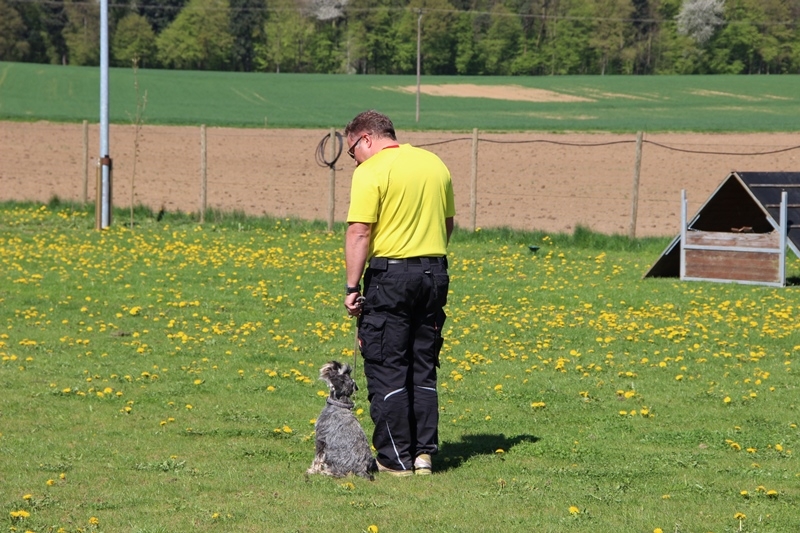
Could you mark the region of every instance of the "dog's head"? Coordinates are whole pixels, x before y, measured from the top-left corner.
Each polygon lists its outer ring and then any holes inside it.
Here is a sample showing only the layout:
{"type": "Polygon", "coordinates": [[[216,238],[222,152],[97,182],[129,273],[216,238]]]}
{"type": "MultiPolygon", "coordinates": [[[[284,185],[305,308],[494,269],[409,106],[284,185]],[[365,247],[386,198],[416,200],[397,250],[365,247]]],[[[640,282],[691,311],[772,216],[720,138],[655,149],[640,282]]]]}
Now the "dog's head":
{"type": "Polygon", "coordinates": [[[334,399],[338,399],[351,396],[358,388],[351,376],[351,368],[349,364],[345,364],[335,361],[330,361],[321,367],[320,372],[320,379],[324,381],[328,384],[331,394],[334,399]]]}

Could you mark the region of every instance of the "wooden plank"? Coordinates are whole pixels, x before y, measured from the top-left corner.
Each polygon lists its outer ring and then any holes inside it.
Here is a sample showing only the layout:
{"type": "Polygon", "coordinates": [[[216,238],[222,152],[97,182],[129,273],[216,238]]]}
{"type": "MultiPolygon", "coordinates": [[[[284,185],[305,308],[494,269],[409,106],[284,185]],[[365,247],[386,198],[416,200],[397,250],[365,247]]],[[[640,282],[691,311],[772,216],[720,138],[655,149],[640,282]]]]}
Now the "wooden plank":
{"type": "Polygon", "coordinates": [[[742,233],[720,232],[689,231],[686,235],[686,245],[709,246],[726,246],[744,248],[778,248],[780,243],[780,235],[775,231],[768,233],[742,233]]]}
{"type": "Polygon", "coordinates": [[[725,280],[763,282],[781,282],[780,269],[780,256],[773,254],[764,254],[749,252],[727,252],[700,250],[685,250],[686,256],[685,273],[686,277],[725,280]]]}

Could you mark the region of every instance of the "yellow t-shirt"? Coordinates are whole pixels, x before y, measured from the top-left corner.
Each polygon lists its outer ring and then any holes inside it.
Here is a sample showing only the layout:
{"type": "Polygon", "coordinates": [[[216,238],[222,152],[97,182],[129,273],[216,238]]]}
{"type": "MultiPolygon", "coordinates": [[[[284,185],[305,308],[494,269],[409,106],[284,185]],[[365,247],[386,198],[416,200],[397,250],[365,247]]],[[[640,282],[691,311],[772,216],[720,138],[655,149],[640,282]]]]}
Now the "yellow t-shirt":
{"type": "Polygon", "coordinates": [[[350,206],[347,221],[372,224],[369,257],[404,258],[422,256],[442,256],[446,254],[447,240],[445,219],[455,215],[454,198],[450,172],[438,156],[426,150],[403,144],[396,148],[386,148],[369,158],[357,167],[352,177],[350,206]]]}

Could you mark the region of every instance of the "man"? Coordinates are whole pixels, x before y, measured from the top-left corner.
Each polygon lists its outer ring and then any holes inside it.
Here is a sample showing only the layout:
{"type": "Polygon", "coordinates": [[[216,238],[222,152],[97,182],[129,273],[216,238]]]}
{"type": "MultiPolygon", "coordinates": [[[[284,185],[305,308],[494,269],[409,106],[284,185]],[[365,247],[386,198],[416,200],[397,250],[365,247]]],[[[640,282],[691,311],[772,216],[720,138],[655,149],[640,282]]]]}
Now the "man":
{"type": "Polygon", "coordinates": [[[378,471],[400,476],[432,473],[432,455],[438,451],[438,417],[437,372],[449,282],[445,253],[452,232],[455,210],[450,172],[441,160],[431,152],[405,144],[398,144],[392,120],[376,111],[366,111],[356,116],[344,129],[350,154],[358,166],[353,174],[345,244],[346,278],[345,306],[350,314],[359,317],[359,345],[364,361],[371,415],[374,424],[373,445],[377,451],[378,471]],[[363,271],[363,299],[360,282],[363,271]]]}

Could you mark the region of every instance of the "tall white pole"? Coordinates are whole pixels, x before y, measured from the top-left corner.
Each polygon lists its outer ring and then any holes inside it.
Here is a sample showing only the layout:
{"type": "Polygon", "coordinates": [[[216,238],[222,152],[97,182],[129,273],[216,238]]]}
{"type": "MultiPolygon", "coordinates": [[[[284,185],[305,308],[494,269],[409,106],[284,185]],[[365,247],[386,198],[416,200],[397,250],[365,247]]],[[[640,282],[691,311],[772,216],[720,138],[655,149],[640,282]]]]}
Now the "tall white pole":
{"type": "Polygon", "coordinates": [[[421,30],[422,10],[418,9],[417,32],[417,45],[416,78],[416,122],[419,122],[420,114],[420,99],[421,57],[421,30]]]}
{"type": "Polygon", "coordinates": [[[108,228],[111,223],[111,160],[109,154],[109,87],[108,72],[109,68],[108,23],[108,0],[100,0],[100,11],[100,153],[101,175],[101,190],[98,195],[101,204],[100,229],[108,228]]]}

